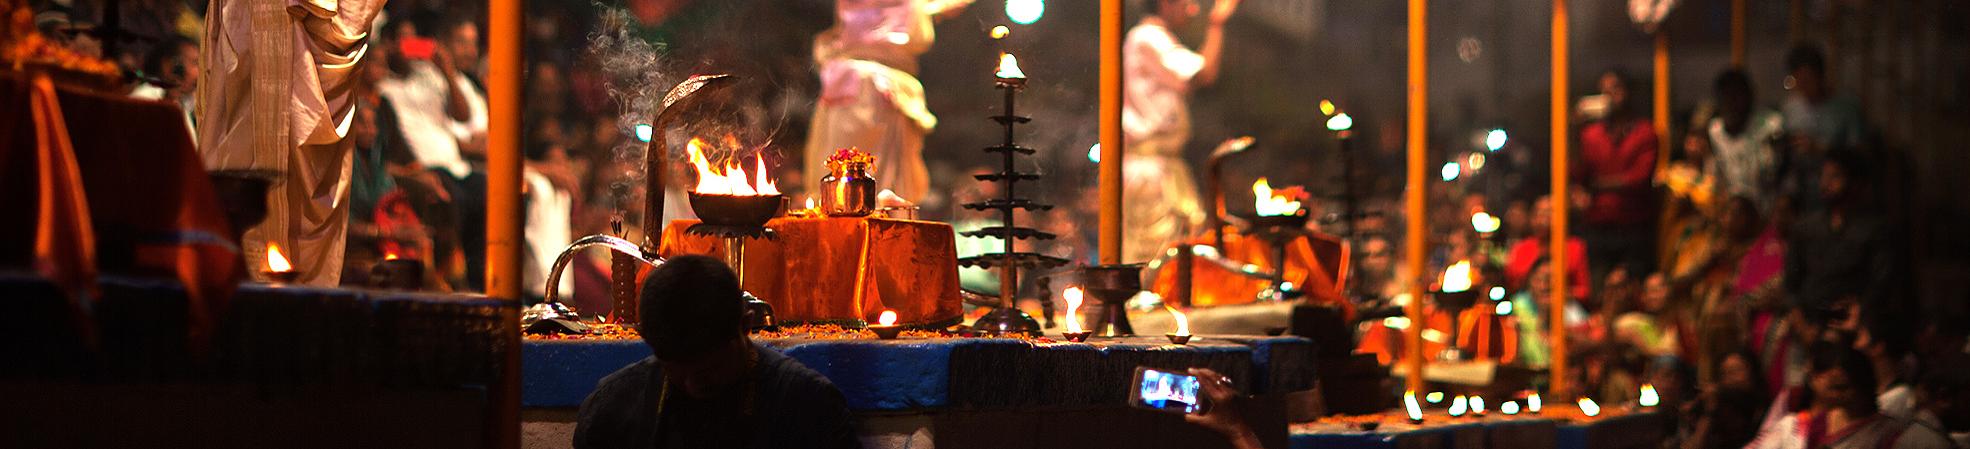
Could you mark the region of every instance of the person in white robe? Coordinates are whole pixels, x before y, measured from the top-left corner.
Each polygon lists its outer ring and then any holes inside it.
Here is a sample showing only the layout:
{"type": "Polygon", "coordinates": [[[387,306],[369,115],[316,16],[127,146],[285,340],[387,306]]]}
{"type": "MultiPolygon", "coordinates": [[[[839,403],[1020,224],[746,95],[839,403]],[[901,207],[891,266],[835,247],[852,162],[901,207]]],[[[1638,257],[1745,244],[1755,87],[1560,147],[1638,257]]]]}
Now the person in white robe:
{"type": "Polygon", "coordinates": [[[1123,45],[1123,128],[1125,145],[1124,174],[1124,262],[1147,262],[1184,237],[1184,232],[1199,227],[1205,216],[1197,186],[1182,153],[1190,137],[1191,125],[1188,102],[1192,90],[1215,82],[1223,46],[1223,26],[1238,6],[1239,0],[1218,0],[1212,9],[1201,52],[1191,50],[1178,41],[1170,29],[1186,25],[1200,10],[1197,0],[1149,0],[1156,10],[1127,32],[1123,45]]]}
{"type": "Polygon", "coordinates": [[[267,245],[277,243],[298,274],[296,282],[309,285],[333,285],[339,282],[345,250],[353,142],[345,139],[353,113],[357,66],[368,48],[370,27],[385,0],[210,0],[202,45],[203,78],[198,87],[198,148],[208,170],[270,170],[280,175],[269,195],[267,220],[245,232],[242,251],[252,276],[263,280],[267,245]]]}
{"type": "Polygon", "coordinates": [[[928,50],[934,41],[933,18],[950,16],[973,0],[837,0],[835,25],[815,38],[814,53],[822,86],[804,152],[804,183],[809,194],[821,192],[820,180],[826,173],[825,159],[841,148],[858,148],[877,157],[872,171],[880,189],[889,189],[908,201],[923,202],[929,189],[929,173],[922,155],[924,137],[938,122],[926,107],[922,84],[916,79],[917,57],[928,50]]]}

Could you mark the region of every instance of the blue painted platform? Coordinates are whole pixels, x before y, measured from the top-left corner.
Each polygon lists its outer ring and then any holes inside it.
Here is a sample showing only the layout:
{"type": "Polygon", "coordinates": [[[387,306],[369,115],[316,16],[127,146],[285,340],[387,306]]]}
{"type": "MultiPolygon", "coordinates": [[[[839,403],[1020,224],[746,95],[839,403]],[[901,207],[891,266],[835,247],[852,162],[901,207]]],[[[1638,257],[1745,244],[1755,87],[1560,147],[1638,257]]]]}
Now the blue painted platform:
{"type": "MultiPolygon", "coordinates": [[[[1314,377],[1312,342],[1300,337],[1203,336],[1186,346],[1170,345],[1160,337],[1100,339],[1086,343],[1036,343],[1017,339],[953,338],[881,340],[834,340],[776,339],[755,341],[784,353],[825,376],[842,390],[851,409],[858,411],[900,411],[950,408],[995,409],[1038,407],[1083,407],[1121,405],[1126,401],[1127,386],[1137,365],[1176,369],[1194,366],[1210,367],[1229,377],[1248,394],[1310,390],[1314,377]]],[[[651,354],[641,340],[613,341],[527,340],[523,345],[523,406],[539,408],[577,407],[603,376],[651,354]]]]}

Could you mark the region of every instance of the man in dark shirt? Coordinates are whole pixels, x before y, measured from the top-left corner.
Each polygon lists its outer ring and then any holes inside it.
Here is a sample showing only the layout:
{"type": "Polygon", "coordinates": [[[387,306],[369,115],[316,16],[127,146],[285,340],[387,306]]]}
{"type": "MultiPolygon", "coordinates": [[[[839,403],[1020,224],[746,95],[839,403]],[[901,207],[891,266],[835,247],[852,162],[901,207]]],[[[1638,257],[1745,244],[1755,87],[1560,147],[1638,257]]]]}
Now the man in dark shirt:
{"type": "Polygon", "coordinates": [[[1867,197],[1863,192],[1870,179],[1865,157],[1843,149],[1828,155],[1817,178],[1824,209],[1807,213],[1794,224],[1786,255],[1784,285],[1794,306],[1821,309],[1829,308],[1844,301],[1854,301],[1871,308],[1893,308],[1901,305],[1882,303],[1900,298],[1896,273],[1900,270],[1896,241],[1890,236],[1891,226],[1877,214],[1866,210],[1860,200],[1867,197]]]}
{"type": "Polygon", "coordinates": [[[843,395],[828,380],[794,360],[750,341],[745,332],[740,290],[734,273],[718,260],[698,255],[674,258],[650,274],[643,287],[640,310],[642,335],[654,354],[604,378],[580,407],[573,445],[580,448],[860,448],[843,395]]]}

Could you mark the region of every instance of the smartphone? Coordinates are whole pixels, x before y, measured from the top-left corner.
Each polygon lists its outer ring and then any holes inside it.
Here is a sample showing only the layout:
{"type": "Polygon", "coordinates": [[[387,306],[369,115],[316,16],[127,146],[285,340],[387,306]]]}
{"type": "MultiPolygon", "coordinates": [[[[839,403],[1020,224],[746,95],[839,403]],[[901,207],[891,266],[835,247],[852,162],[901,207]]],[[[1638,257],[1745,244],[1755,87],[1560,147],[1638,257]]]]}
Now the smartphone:
{"type": "Polygon", "coordinates": [[[400,40],[399,50],[404,57],[413,60],[427,60],[431,59],[436,50],[437,44],[436,40],[422,37],[410,36],[400,40]]]}
{"type": "Polygon", "coordinates": [[[1204,399],[1201,393],[1201,383],[1199,378],[1187,374],[1165,371],[1147,367],[1138,367],[1135,372],[1129,402],[1133,406],[1170,413],[1187,414],[1197,414],[1205,409],[1204,399]]]}

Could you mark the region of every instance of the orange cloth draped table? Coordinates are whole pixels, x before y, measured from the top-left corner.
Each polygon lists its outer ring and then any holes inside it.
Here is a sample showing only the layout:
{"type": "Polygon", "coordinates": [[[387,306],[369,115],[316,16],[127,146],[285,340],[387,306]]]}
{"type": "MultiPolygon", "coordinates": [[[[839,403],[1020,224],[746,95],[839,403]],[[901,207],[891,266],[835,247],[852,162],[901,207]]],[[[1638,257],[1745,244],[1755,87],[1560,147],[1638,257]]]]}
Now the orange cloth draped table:
{"type": "MultiPolygon", "coordinates": [[[[0,246],[0,264],[11,268],[29,260],[23,256],[32,252],[37,264],[69,273],[43,273],[67,284],[80,271],[171,277],[183,283],[193,299],[188,315],[193,342],[207,338],[240,276],[233,236],[183,122],[183,113],[173,104],[140,100],[68,86],[54,86],[30,73],[0,73],[0,141],[7,143],[0,155],[0,208],[16,215],[0,220],[0,229],[15,238],[0,246]]],[[[88,309],[76,298],[77,312],[88,309]]]]}
{"type": "MultiPolygon", "coordinates": [[[[1310,304],[1329,304],[1342,308],[1345,318],[1351,320],[1354,313],[1353,305],[1344,298],[1347,268],[1348,248],[1340,239],[1326,234],[1310,233],[1292,241],[1288,246],[1285,279],[1307,293],[1305,301],[1310,304]]],[[[1200,259],[1192,266],[1192,306],[1207,306],[1253,303],[1257,294],[1270,287],[1271,281],[1235,273],[1215,264],[1200,259]]],[[[1279,262],[1271,260],[1274,256],[1274,248],[1264,240],[1232,232],[1227,233],[1222,254],[1228,260],[1247,263],[1266,271],[1274,271],[1279,262]]],[[[1177,271],[1173,262],[1165,262],[1161,270],[1157,271],[1149,289],[1165,298],[1177,298],[1177,271]]],[[[1208,245],[1215,242],[1209,234],[1187,242],[1192,245],[1208,245]]]]}
{"type": "MultiPolygon", "coordinates": [[[[778,218],[767,223],[777,234],[775,239],[751,239],[746,242],[744,289],[772,305],[778,321],[787,322],[860,319],[874,322],[883,310],[894,310],[901,324],[945,323],[961,317],[954,230],[946,223],[878,218],[778,218]]],[[[694,254],[724,257],[724,239],[687,234],[685,230],[698,221],[678,219],[666,227],[660,253],[665,257],[694,254]]]]}

